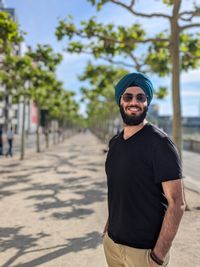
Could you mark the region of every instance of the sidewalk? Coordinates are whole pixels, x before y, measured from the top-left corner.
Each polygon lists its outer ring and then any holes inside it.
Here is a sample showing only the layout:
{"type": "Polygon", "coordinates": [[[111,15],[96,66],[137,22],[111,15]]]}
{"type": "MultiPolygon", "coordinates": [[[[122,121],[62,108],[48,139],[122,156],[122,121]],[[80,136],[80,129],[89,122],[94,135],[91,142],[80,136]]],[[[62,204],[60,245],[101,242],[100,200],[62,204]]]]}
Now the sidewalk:
{"type": "Polygon", "coordinates": [[[183,151],[183,173],[186,178],[184,179],[184,183],[186,187],[191,189],[200,193],[200,153],[191,152],[187,151],[183,151]]]}
{"type": "MultiPolygon", "coordinates": [[[[0,160],[0,241],[0,267],[32,267],[36,266],[47,267],[106,267],[100,235],[107,218],[107,192],[104,168],[105,154],[101,151],[106,147],[98,139],[89,133],[75,135],[64,143],[40,154],[29,155],[29,159],[20,162],[17,156],[0,160]]],[[[192,191],[186,190],[187,201],[191,211],[185,213],[183,220],[172,251],[171,267],[198,267],[200,260],[199,252],[200,248],[200,234],[199,230],[200,200],[199,194],[192,191]]]]}

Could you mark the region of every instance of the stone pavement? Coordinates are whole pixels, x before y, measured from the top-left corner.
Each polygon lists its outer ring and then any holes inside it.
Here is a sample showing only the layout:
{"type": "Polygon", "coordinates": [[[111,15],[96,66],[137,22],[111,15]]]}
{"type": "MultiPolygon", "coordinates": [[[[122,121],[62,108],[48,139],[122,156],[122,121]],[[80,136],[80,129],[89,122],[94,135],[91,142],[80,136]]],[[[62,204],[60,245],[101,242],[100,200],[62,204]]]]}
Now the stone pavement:
{"type": "Polygon", "coordinates": [[[184,182],[186,187],[190,188],[191,189],[200,193],[200,153],[191,152],[187,151],[183,151],[183,173],[185,177],[184,182]]]}
{"type": "Polygon", "coordinates": [[[106,266],[102,248],[100,234],[107,217],[106,194],[106,183],[103,165],[105,156],[102,152],[104,145],[92,135],[88,134],[84,135],[77,135],[65,143],[51,149],[47,152],[36,155],[35,154],[21,162],[15,156],[14,158],[0,159],[0,196],[1,200],[0,205],[0,267],[29,267],[38,266],[47,267],[87,267],[102,267],[106,266]]]}
{"type": "MultiPolygon", "coordinates": [[[[105,155],[102,151],[106,146],[90,133],[85,134],[78,134],[63,143],[40,154],[31,154],[23,161],[19,161],[18,156],[0,159],[0,211],[0,267],[32,267],[36,266],[49,267],[106,267],[100,236],[107,217],[107,196],[106,181],[104,168],[105,155]]],[[[172,254],[172,267],[197,267],[200,260],[199,252],[200,248],[199,239],[199,209],[200,203],[199,194],[191,191],[186,191],[191,211],[186,213],[180,230],[177,236],[172,254]]]]}

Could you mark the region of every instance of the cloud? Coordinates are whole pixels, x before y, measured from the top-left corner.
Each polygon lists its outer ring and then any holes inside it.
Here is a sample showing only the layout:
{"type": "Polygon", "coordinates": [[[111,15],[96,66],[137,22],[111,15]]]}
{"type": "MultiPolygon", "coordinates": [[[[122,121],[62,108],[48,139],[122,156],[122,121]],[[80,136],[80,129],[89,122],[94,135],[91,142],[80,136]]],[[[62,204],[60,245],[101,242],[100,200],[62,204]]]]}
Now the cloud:
{"type": "Polygon", "coordinates": [[[200,86],[200,67],[199,69],[193,70],[191,70],[186,73],[182,73],[181,76],[181,82],[184,83],[191,83],[198,82],[199,84],[199,88],[200,86]]]}
{"type": "Polygon", "coordinates": [[[196,97],[200,97],[200,90],[193,90],[187,89],[189,90],[184,90],[181,92],[181,96],[185,97],[186,96],[196,97]]]}

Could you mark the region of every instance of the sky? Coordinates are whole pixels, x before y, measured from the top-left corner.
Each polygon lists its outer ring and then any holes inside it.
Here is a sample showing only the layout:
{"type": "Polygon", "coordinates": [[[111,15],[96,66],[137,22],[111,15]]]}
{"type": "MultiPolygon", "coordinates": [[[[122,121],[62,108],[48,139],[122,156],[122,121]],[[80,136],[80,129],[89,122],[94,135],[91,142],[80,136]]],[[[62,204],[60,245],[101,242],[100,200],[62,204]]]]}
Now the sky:
{"type": "MultiPolygon", "coordinates": [[[[64,58],[62,63],[58,68],[57,73],[58,79],[64,82],[65,88],[77,92],[77,99],[80,99],[80,88],[83,84],[78,80],[77,76],[82,74],[89,59],[94,63],[103,63],[103,61],[98,61],[87,55],[80,55],[70,54],[64,51],[67,43],[66,39],[59,42],[54,35],[59,19],[65,19],[70,13],[73,17],[74,21],[78,24],[82,21],[86,21],[93,16],[97,16],[99,22],[107,23],[112,22],[118,25],[130,26],[133,23],[140,22],[150,37],[168,28],[168,22],[163,19],[154,19],[150,22],[146,19],[136,19],[126,11],[116,5],[110,4],[105,5],[101,12],[97,13],[95,8],[86,0],[4,0],[5,7],[15,8],[19,24],[22,31],[26,32],[25,41],[27,45],[34,47],[38,44],[50,44],[56,52],[62,52],[64,58]]],[[[182,112],[183,116],[200,116],[200,68],[195,70],[191,70],[186,73],[181,73],[181,94],[182,112]]],[[[155,75],[149,75],[155,87],[164,86],[169,88],[167,97],[162,100],[152,100],[159,105],[159,115],[172,115],[171,86],[171,77],[167,76],[161,79],[155,75]]],[[[166,13],[170,12],[170,8],[162,5],[161,0],[136,0],[136,10],[148,13],[154,12],[165,11],[166,13]]],[[[185,10],[191,10],[191,6],[194,0],[183,0],[182,7],[185,10]]],[[[200,0],[196,0],[196,3],[200,5],[200,0]]],[[[81,109],[84,113],[84,107],[82,104],[81,109]]],[[[123,1],[128,3],[131,1],[125,0],[123,1]]],[[[143,53],[139,49],[137,53],[143,53]]],[[[200,18],[195,20],[200,22],[200,18]]]]}

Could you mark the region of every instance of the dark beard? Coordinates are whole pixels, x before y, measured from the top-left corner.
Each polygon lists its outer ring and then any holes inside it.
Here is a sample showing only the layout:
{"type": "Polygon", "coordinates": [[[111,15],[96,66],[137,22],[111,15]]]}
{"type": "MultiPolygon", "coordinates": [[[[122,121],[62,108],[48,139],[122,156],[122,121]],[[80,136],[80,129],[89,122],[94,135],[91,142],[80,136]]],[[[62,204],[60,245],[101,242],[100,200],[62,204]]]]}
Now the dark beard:
{"type": "Polygon", "coordinates": [[[138,125],[143,122],[146,116],[148,109],[148,107],[144,107],[144,111],[139,115],[130,115],[126,114],[122,105],[120,105],[120,111],[123,121],[126,125],[138,125]]]}

